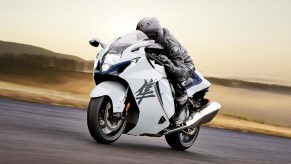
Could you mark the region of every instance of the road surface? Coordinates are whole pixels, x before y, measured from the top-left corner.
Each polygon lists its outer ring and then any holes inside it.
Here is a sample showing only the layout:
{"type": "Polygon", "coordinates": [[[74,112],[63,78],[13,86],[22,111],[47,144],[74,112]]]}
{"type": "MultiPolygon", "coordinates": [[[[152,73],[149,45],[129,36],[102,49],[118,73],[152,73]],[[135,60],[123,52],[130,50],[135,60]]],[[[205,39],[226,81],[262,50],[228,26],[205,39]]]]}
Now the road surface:
{"type": "Polygon", "coordinates": [[[161,164],[165,163],[169,164],[178,163],[261,163],[291,163],[291,140],[283,138],[230,131],[203,127],[201,130],[196,142],[191,148],[186,151],[182,152],[172,150],[167,144],[164,137],[158,138],[129,136],[124,134],[118,141],[111,145],[102,145],[95,142],[91,137],[88,131],[86,121],[86,111],[78,109],[31,103],[5,99],[0,99],[0,164],[13,163],[66,163],[70,164],[75,163],[93,163],[97,164],[110,163],[146,163],[161,164]]]}

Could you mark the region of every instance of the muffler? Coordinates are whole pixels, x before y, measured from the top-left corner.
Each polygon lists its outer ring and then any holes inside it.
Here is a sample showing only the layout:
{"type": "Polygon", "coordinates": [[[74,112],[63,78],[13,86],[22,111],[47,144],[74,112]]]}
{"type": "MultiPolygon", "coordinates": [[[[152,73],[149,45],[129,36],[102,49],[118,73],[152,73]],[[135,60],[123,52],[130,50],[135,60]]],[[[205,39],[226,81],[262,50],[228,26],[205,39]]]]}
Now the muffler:
{"type": "Polygon", "coordinates": [[[185,125],[177,128],[167,130],[164,134],[166,135],[172,133],[188,128],[193,128],[195,127],[209,122],[214,118],[218,111],[221,107],[221,105],[217,102],[211,102],[202,110],[198,112],[194,112],[190,114],[189,118],[187,119],[185,125]]]}

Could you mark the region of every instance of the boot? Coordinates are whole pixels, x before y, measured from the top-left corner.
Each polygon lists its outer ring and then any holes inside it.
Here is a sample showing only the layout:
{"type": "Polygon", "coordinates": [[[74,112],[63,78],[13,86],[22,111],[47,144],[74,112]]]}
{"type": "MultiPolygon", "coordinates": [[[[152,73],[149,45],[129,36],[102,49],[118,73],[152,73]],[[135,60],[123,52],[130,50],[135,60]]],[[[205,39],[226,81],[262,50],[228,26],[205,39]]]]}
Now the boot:
{"type": "Polygon", "coordinates": [[[184,108],[183,106],[180,110],[179,108],[175,115],[174,120],[175,124],[178,125],[182,124],[187,118],[188,116],[187,112],[188,114],[187,110],[188,110],[186,106],[184,108]]]}
{"type": "Polygon", "coordinates": [[[177,106],[176,115],[175,113],[174,119],[173,119],[176,125],[179,125],[183,123],[188,117],[189,113],[187,103],[188,98],[187,94],[181,96],[176,98],[176,101],[178,105],[177,106]]]}

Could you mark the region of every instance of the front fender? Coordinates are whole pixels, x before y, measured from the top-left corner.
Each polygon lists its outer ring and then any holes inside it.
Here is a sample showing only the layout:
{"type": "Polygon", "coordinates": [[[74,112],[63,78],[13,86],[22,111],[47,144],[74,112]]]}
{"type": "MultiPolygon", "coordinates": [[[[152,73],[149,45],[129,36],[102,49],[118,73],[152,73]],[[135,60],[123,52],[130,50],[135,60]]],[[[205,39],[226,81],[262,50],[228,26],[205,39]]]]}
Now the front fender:
{"type": "Polygon", "coordinates": [[[97,97],[105,96],[109,96],[112,102],[113,106],[113,113],[122,112],[124,111],[125,105],[124,103],[126,94],[126,89],[123,85],[118,82],[112,81],[106,81],[99,84],[91,91],[90,95],[92,98],[97,97]]]}

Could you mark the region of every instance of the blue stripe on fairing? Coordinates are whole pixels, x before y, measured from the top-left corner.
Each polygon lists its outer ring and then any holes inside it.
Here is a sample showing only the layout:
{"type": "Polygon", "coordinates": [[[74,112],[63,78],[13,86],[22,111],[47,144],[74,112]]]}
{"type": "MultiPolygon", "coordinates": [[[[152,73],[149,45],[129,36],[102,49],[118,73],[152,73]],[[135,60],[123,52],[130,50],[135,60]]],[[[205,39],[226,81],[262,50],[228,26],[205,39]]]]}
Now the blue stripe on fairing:
{"type": "Polygon", "coordinates": [[[188,89],[192,87],[201,83],[202,81],[202,79],[194,72],[191,77],[193,79],[193,83],[189,86],[186,88],[188,89]]]}
{"type": "Polygon", "coordinates": [[[128,61],[127,61],[113,65],[106,71],[102,72],[103,71],[98,72],[102,75],[109,74],[117,74],[117,71],[121,68],[128,66],[131,62],[130,60],[128,61]]]}

